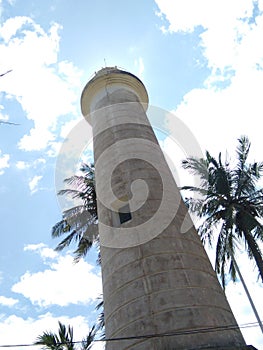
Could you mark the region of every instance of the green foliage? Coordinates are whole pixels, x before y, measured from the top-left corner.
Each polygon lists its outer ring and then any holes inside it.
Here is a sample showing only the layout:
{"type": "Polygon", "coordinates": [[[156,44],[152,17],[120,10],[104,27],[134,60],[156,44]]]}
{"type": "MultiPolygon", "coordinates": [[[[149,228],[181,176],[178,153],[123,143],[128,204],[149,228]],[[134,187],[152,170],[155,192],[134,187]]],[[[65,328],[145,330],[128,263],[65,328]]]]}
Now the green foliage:
{"type": "Polygon", "coordinates": [[[84,174],[80,176],[75,175],[63,181],[71,187],[58,192],[59,195],[64,195],[68,196],[72,199],[80,199],[82,203],[63,212],[63,216],[62,220],[55,224],[52,229],[52,237],[55,238],[62,236],[66,236],[56,247],[56,251],[61,251],[70,245],[75,243],[78,246],[74,252],[75,256],[75,261],[78,262],[81,258],[85,256],[94,243],[97,243],[98,239],[98,231],[97,202],[95,186],[95,174],[94,165],[83,164],[80,170],[84,174]]]}
{"type": "MultiPolygon", "coordinates": [[[[48,331],[43,332],[43,334],[37,337],[35,344],[38,345],[43,345],[42,349],[49,350],[49,349],[54,350],[77,350],[77,342],[73,342],[73,327],[69,326],[67,327],[59,321],[59,325],[58,334],[48,331]]],[[[86,338],[83,339],[80,345],[79,350],[90,350],[96,334],[95,327],[94,325],[89,332],[86,338]]]]}
{"type": "Polygon", "coordinates": [[[263,214],[263,190],[257,187],[258,180],[262,177],[263,171],[263,162],[248,163],[248,158],[250,147],[250,143],[247,137],[242,136],[238,141],[236,165],[232,168],[227,160],[222,163],[221,152],[217,160],[206,151],[206,159],[199,159],[190,157],[183,161],[182,166],[193,174],[199,176],[201,180],[200,187],[186,186],[181,189],[198,193],[199,197],[197,198],[192,197],[186,198],[186,204],[190,210],[196,214],[202,221],[198,229],[202,242],[212,245],[215,232],[219,232],[216,245],[216,257],[215,268],[217,273],[220,274],[223,286],[225,286],[226,267],[228,267],[232,279],[236,281],[236,269],[232,258],[235,254],[237,248],[242,241],[245,243],[246,251],[250,259],[254,259],[257,265],[262,280],[263,282],[263,266],[262,253],[257,242],[263,241],[263,228],[262,224],[263,214]]]}

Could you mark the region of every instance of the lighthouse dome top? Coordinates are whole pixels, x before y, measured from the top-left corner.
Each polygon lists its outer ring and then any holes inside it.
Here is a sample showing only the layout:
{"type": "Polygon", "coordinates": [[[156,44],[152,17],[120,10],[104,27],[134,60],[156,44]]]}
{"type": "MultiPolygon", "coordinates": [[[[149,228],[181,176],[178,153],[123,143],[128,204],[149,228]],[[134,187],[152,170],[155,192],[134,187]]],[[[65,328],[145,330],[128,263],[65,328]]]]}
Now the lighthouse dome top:
{"type": "Polygon", "coordinates": [[[148,96],[147,91],[144,85],[140,79],[131,73],[119,68],[117,66],[113,67],[106,67],[102,69],[95,73],[94,77],[87,83],[82,93],[81,98],[81,109],[83,116],[89,120],[88,115],[95,110],[94,106],[94,102],[100,94],[104,91],[108,92],[112,89],[125,88],[131,91],[137,95],[138,99],[143,105],[146,111],[148,103],[148,96]]]}
{"type": "Polygon", "coordinates": [[[122,71],[116,67],[118,66],[113,66],[115,67],[105,67],[101,69],[97,72],[94,73],[95,77],[104,76],[102,75],[113,73],[118,73],[122,71]]]}

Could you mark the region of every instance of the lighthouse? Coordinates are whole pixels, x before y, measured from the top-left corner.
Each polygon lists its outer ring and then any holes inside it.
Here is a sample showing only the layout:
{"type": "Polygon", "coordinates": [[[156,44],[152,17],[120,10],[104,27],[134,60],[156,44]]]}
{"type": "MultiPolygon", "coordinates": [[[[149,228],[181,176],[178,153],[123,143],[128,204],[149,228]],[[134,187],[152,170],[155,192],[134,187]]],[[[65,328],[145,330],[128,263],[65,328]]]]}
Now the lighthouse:
{"type": "Polygon", "coordinates": [[[105,322],[106,350],[181,349],[246,349],[247,347],[215,273],[188,214],[172,174],[169,168],[147,117],[148,95],[144,84],[135,75],[115,67],[106,67],[97,72],[84,88],[81,98],[82,113],[93,129],[94,154],[100,242],[105,322]],[[186,219],[188,223],[188,230],[184,233],[181,228],[186,219]]]}

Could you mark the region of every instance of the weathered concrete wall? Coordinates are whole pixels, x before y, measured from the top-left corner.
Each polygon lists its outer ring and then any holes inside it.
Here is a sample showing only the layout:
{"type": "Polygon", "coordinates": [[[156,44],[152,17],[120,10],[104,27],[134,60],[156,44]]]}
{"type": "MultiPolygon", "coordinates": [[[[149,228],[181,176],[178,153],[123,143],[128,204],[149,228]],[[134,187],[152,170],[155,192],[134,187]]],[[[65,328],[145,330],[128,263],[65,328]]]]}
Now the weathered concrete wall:
{"type": "Polygon", "coordinates": [[[238,328],[232,329],[236,322],[220,285],[194,227],[185,233],[181,234],[181,225],[187,215],[187,211],[143,108],[139,102],[142,95],[146,103],[144,85],[130,74],[118,72],[120,79],[113,72],[105,70],[98,75],[99,88],[96,84],[96,76],[85,88],[82,99],[82,109],[86,114],[90,109],[93,113],[89,119],[93,126],[96,179],[98,198],[99,230],[101,237],[102,272],[106,329],[106,339],[123,338],[177,332],[174,336],[132,339],[107,342],[107,350],[136,349],[198,349],[204,347],[229,347],[238,348],[246,345],[238,328]],[[130,203],[132,219],[122,224],[116,221],[116,212],[122,203],[130,203]],[[157,214],[161,215],[157,221],[151,220],[157,214]],[[132,185],[139,179],[137,187],[132,185]],[[226,330],[227,325],[232,327],[226,330]],[[111,188],[112,193],[107,194],[111,188]],[[111,74],[114,78],[111,82],[111,74]]]}

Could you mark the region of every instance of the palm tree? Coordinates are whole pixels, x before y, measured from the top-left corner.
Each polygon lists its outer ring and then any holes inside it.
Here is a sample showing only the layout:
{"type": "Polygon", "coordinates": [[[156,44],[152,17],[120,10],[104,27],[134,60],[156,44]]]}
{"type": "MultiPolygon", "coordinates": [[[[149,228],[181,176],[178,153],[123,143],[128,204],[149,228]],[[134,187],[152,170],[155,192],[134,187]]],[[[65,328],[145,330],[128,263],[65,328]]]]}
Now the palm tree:
{"type": "Polygon", "coordinates": [[[101,339],[105,339],[105,325],[104,308],[104,304],[103,295],[100,295],[98,299],[99,301],[97,305],[96,306],[96,310],[101,310],[99,315],[98,318],[96,327],[97,331],[101,331],[101,339]]]}
{"type": "Polygon", "coordinates": [[[62,220],[55,224],[52,229],[52,237],[55,238],[66,234],[66,237],[57,245],[56,250],[60,251],[67,247],[74,242],[77,244],[77,248],[74,252],[75,256],[75,261],[78,262],[81,258],[85,256],[94,243],[98,243],[98,228],[97,205],[95,186],[95,174],[94,165],[82,164],[80,169],[83,174],[82,176],[75,175],[64,180],[71,187],[58,192],[59,195],[68,195],[72,200],[79,199],[83,202],[82,203],[69,209],[64,211],[62,220]]]}
{"type": "MultiPolygon", "coordinates": [[[[71,187],[58,192],[59,195],[67,195],[74,199],[81,199],[81,205],[75,206],[63,212],[63,216],[62,220],[55,224],[52,229],[52,237],[55,238],[66,234],[66,237],[57,245],[56,250],[61,251],[73,243],[77,243],[77,248],[74,252],[75,256],[75,262],[78,262],[81,258],[85,257],[87,253],[94,243],[97,245],[99,251],[98,238],[98,227],[97,200],[95,186],[95,173],[94,164],[82,164],[80,171],[84,174],[80,176],[75,175],[63,181],[71,187]]],[[[101,296],[95,310],[101,310],[98,318],[97,331],[102,331],[102,339],[104,336],[104,322],[103,297],[101,296]]],[[[100,253],[98,253],[98,263],[100,263],[100,253]]]]}
{"type": "Polygon", "coordinates": [[[66,326],[59,321],[59,327],[58,334],[53,333],[51,332],[45,331],[42,335],[38,336],[37,340],[36,340],[35,344],[40,345],[44,345],[43,349],[62,350],[66,349],[68,350],[72,350],[74,349],[73,336],[73,328],[69,325],[67,330],[66,326]]]}
{"type": "MultiPolygon", "coordinates": [[[[41,335],[37,337],[35,344],[38,345],[43,345],[42,349],[61,350],[73,350],[77,349],[75,345],[79,342],[73,342],[73,328],[69,325],[66,329],[66,326],[59,321],[59,325],[58,334],[51,332],[46,331],[41,335]]],[[[93,326],[85,339],[83,339],[81,343],[80,350],[90,350],[96,334],[95,330],[95,326],[93,326]]]]}
{"type": "Polygon", "coordinates": [[[237,162],[232,169],[227,159],[223,164],[220,152],[218,160],[211,156],[209,152],[206,152],[206,158],[198,159],[191,156],[182,162],[183,168],[188,169],[191,173],[199,176],[201,181],[199,187],[191,186],[184,186],[181,190],[187,190],[198,194],[199,198],[190,197],[185,199],[190,211],[196,214],[202,220],[200,225],[198,231],[203,243],[207,243],[211,246],[215,233],[217,233],[215,269],[221,278],[223,287],[225,287],[226,266],[228,266],[231,277],[235,282],[237,268],[235,261],[235,255],[236,251],[239,247],[240,243],[244,243],[249,258],[255,260],[260,276],[263,282],[263,264],[262,253],[258,243],[263,241],[263,227],[262,223],[263,215],[263,190],[257,187],[258,180],[262,177],[263,171],[263,162],[248,163],[248,158],[250,147],[250,143],[247,137],[243,136],[238,140],[237,155],[237,162]]]}

